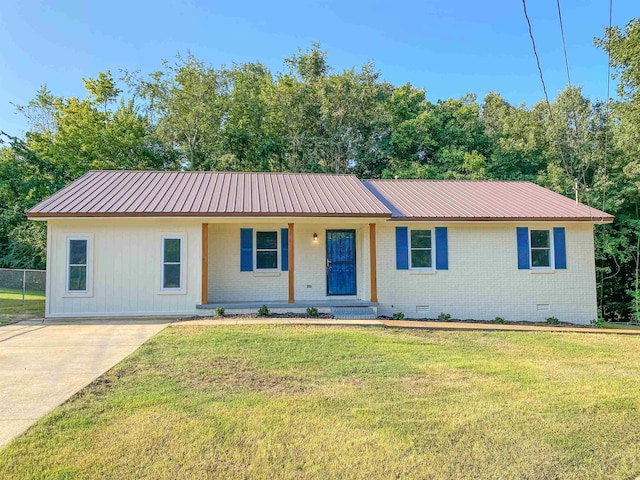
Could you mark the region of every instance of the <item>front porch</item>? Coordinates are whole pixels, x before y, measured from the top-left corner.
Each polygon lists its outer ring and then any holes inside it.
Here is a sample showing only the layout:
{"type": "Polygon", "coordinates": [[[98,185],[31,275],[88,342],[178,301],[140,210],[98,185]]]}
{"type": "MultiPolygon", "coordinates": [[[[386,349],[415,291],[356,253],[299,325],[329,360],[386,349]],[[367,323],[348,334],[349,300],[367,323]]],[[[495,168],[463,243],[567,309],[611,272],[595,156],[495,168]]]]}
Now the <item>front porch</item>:
{"type": "Polygon", "coordinates": [[[202,224],[202,303],[196,306],[199,315],[208,315],[217,308],[224,308],[229,313],[254,313],[264,305],[275,313],[306,313],[307,308],[314,307],[323,313],[377,316],[376,224],[357,219],[333,219],[329,222],[319,219],[297,219],[295,224],[282,219],[239,219],[232,223],[227,220],[223,223],[211,222],[202,224]],[[265,246],[265,239],[271,242],[265,246]],[[269,248],[273,249],[263,254],[269,248]]]}

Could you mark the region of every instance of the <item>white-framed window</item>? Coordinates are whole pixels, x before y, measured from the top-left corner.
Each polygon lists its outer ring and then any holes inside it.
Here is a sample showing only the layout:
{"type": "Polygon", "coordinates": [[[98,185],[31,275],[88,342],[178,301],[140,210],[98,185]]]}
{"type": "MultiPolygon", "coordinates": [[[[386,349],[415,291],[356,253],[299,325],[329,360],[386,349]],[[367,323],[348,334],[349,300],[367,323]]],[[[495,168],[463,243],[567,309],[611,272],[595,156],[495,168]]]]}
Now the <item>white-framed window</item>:
{"type": "Polygon", "coordinates": [[[67,238],[67,262],[66,289],[67,293],[76,294],[74,293],[83,294],[89,293],[90,265],[90,246],[89,237],[74,236],[67,238]]]}
{"type": "Polygon", "coordinates": [[[161,290],[180,290],[183,286],[183,245],[184,241],[182,236],[162,236],[162,259],[161,290]]]}
{"type": "Polygon", "coordinates": [[[409,237],[409,250],[410,268],[413,269],[430,270],[434,269],[435,263],[434,252],[435,254],[433,231],[432,229],[411,229],[409,237]]]}
{"type": "Polygon", "coordinates": [[[255,269],[258,271],[274,271],[280,269],[280,255],[279,234],[277,230],[257,230],[255,233],[255,269]]]}
{"type": "Polygon", "coordinates": [[[548,269],[552,268],[554,255],[553,248],[553,237],[550,229],[543,229],[534,230],[530,230],[530,251],[531,269],[548,269]]]}

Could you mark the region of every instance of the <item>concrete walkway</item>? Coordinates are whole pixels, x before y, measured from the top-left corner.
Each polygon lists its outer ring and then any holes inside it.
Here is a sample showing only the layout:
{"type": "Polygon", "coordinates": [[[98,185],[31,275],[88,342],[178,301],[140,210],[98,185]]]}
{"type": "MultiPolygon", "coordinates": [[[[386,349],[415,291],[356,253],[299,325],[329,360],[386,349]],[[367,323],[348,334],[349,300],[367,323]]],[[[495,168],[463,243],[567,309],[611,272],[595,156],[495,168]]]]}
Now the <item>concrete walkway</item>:
{"type": "Polygon", "coordinates": [[[22,433],[37,420],[69,398],[137,349],[150,338],[166,327],[173,319],[134,319],[114,320],[94,319],[96,320],[25,321],[0,328],[0,448],[22,433]]]}
{"type": "Polygon", "coordinates": [[[578,333],[613,334],[640,335],[640,329],[611,329],[586,327],[546,326],[515,324],[502,324],[459,322],[418,321],[396,320],[347,320],[325,319],[293,318],[265,318],[261,319],[241,317],[231,318],[203,318],[179,321],[172,324],[174,327],[193,325],[207,326],[228,325],[273,325],[277,324],[294,325],[331,325],[354,326],[373,326],[391,328],[401,328],[439,330],[484,331],[515,331],[534,332],[532,331],[563,333],[571,332],[578,333]]]}

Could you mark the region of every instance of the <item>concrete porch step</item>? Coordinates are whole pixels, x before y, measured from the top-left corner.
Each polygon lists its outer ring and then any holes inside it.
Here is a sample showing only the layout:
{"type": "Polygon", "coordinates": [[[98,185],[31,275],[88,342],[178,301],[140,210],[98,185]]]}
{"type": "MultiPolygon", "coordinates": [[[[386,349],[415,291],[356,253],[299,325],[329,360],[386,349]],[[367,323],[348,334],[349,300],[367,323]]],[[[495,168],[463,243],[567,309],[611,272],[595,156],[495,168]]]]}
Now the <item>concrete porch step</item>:
{"type": "Polygon", "coordinates": [[[377,314],[375,310],[370,306],[349,306],[347,307],[331,307],[331,313],[334,315],[335,319],[342,320],[372,320],[377,318],[377,314]]]}

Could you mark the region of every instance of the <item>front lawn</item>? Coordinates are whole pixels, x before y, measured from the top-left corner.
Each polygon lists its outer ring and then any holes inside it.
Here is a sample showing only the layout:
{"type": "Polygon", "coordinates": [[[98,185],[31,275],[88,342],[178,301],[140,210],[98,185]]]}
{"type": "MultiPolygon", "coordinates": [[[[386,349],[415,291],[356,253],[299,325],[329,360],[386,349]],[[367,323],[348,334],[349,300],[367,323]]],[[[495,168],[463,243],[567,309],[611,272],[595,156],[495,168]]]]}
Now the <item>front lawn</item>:
{"type": "Polygon", "coordinates": [[[0,478],[519,478],[636,478],[640,473],[640,336],[557,333],[413,331],[358,328],[279,326],[175,327],[165,330],[120,364],[42,420],[0,452],[0,478]]]}
{"type": "Polygon", "coordinates": [[[17,319],[22,319],[32,317],[42,317],[44,313],[45,296],[44,292],[29,291],[25,292],[24,305],[23,303],[21,290],[8,289],[0,288],[0,325],[10,322],[17,319]]]}
{"type": "Polygon", "coordinates": [[[615,329],[640,329],[640,325],[636,324],[632,324],[619,322],[605,322],[603,326],[603,328],[615,329]]]}

